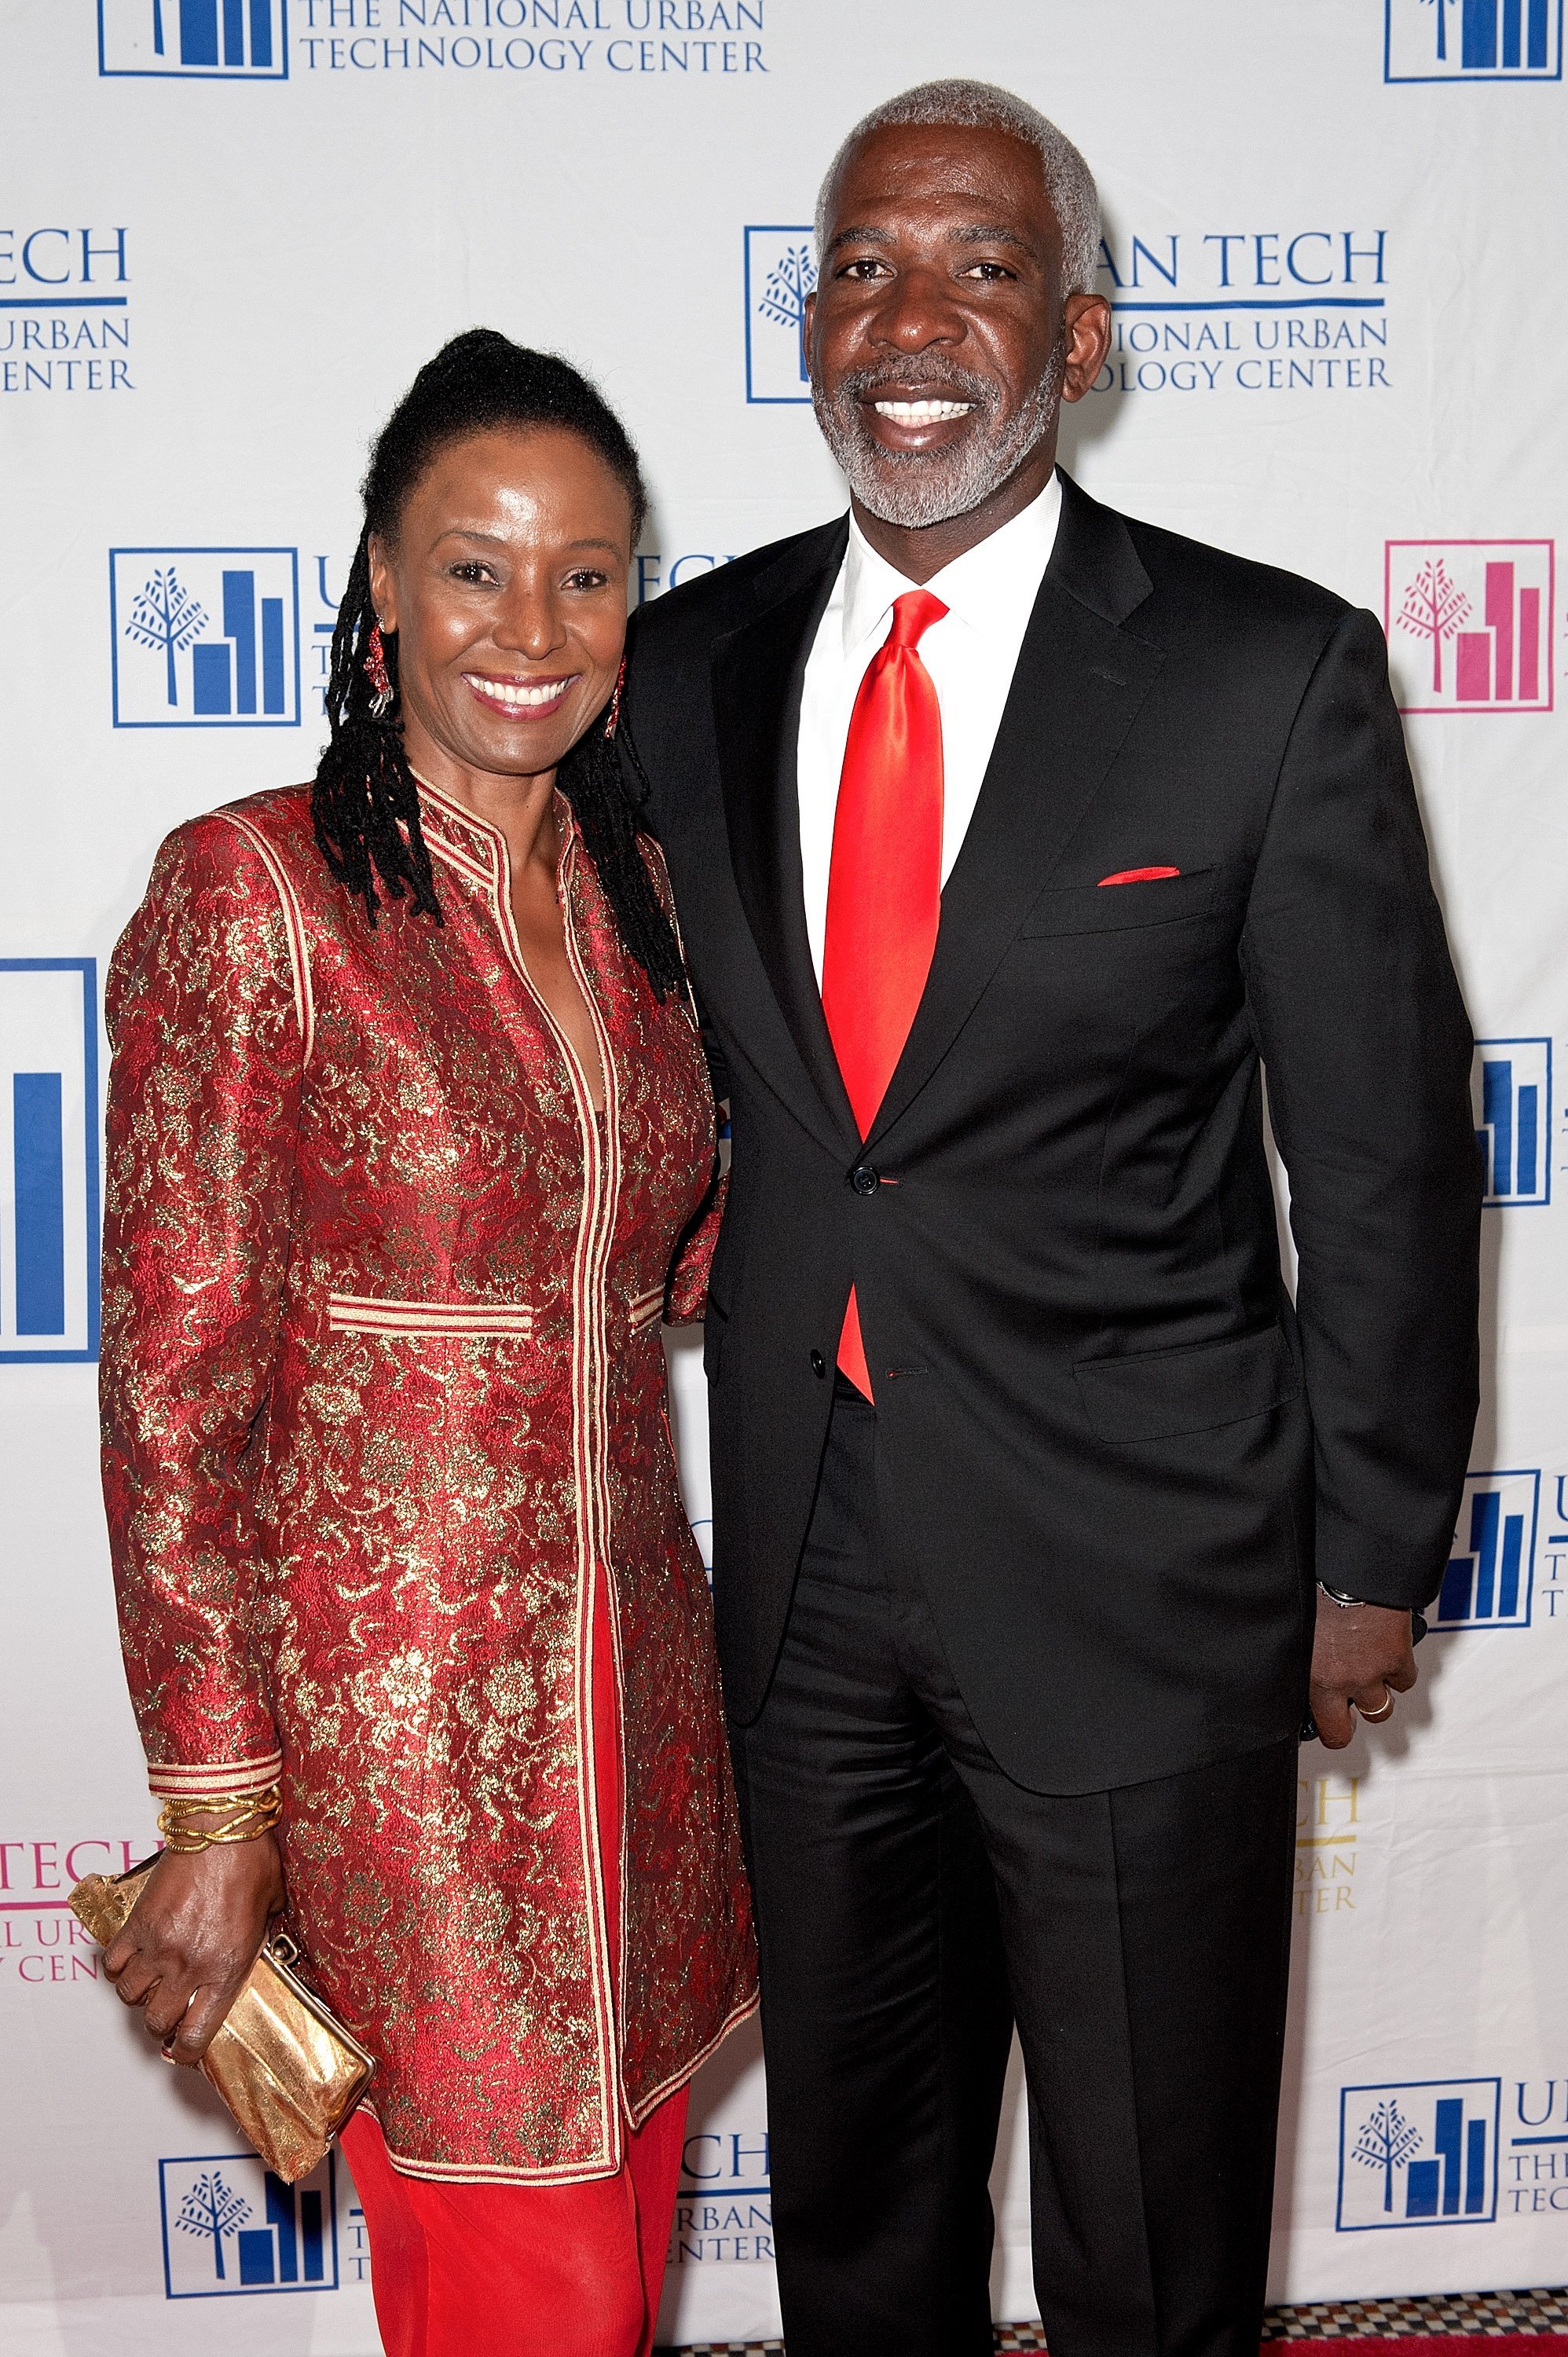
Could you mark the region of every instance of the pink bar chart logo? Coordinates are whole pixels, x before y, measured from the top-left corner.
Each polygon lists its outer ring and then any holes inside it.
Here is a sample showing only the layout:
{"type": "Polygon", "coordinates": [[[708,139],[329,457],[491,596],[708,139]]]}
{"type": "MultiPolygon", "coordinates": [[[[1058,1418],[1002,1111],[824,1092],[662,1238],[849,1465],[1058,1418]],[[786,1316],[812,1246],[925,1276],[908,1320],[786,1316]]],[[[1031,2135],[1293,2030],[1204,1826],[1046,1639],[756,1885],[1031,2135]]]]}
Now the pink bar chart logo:
{"type": "Polygon", "coordinates": [[[1551,711],[1553,701],[1554,543],[1544,540],[1389,541],[1385,545],[1385,623],[1399,706],[1404,713],[1509,713],[1551,711]]]}

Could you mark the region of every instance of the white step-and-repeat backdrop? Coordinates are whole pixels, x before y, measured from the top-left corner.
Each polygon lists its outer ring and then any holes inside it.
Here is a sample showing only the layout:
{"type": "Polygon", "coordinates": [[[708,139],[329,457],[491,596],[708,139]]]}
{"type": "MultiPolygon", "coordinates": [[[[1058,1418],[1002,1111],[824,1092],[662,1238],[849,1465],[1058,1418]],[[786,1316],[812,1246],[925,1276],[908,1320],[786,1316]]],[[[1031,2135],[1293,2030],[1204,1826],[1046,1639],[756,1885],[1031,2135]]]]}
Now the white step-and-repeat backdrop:
{"type": "MultiPolygon", "coordinates": [[[[1101,177],[1115,339],[1101,384],[1067,425],[1066,457],[1090,489],[1138,514],[1315,576],[1383,616],[1448,919],[1477,1032],[1475,1119],[1487,1165],[1486,1408],[1418,1697],[1347,1754],[1302,1753],[1296,1973],[1273,2278],[1276,2298],[1563,2282],[1568,2276],[1568,2040],[1560,2008],[1568,1938],[1568,1177],[1563,1095],[1568,846],[1562,774],[1564,287],[1563,0],[0,0],[0,382],[7,526],[0,554],[0,703],[5,770],[0,889],[0,1998],[6,2097],[0,2139],[0,2344],[10,2357],[373,2352],[365,2233],[342,2167],[294,2193],[267,2179],[203,2089],[153,2059],[62,1904],[71,1878],[142,1855],[153,1830],[115,1647],[94,1458],[95,1244],[103,965],[169,825],[220,800],[309,773],[368,436],[419,364],[449,333],[478,322],[566,352],[596,373],[639,440],[657,496],[636,584],[645,597],[839,506],[798,361],[817,177],[845,126],[870,103],[928,74],[972,73],[1009,83],[1062,122],[1101,177]]],[[[661,2337],[739,2338],[775,2327],[764,2084],[755,2043],[736,2041],[698,2089],[661,2337]]],[[[999,2168],[998,2313],[1033,2313],[1017,2093],[999,2168]]],[[[700,1377],[677,1342],[675,1386],[694,1522],[707,1515],[700,1377]]]]}

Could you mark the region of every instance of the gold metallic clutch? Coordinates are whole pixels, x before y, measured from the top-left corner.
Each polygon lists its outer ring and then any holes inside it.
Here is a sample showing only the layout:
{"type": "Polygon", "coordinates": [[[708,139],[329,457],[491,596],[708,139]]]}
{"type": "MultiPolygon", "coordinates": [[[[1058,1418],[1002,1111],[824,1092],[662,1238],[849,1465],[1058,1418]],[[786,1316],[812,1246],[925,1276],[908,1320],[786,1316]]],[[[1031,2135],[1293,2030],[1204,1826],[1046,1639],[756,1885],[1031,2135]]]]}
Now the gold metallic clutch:
{"type": "MultiPolygon", "coordinates": [[[[267,2168],[291,2185],[316,2167],[369,2086],[374,2061],[292,1970],[296,1952],[285,1934],[267,1939],[199,2066],[267,2168]]],[[[135,1907],[156,1859],[151,1858],[118,1876],[90,1875],[74,1886],[68,1903],[100,1945],[111,1943],[135,1907]]]]}

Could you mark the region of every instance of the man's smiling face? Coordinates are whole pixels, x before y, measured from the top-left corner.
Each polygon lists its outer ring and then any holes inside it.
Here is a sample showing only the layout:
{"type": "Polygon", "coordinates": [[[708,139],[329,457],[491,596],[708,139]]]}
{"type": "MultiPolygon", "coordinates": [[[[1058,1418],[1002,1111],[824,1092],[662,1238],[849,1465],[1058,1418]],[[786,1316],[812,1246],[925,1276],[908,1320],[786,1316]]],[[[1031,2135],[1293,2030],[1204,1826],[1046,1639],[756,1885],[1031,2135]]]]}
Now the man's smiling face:
{"type": "Polygon", "coordinates": [[[1009,131],[935,124],[885,126],[867,135],[846,156],[831,190],[818,290],[808,311],[807,347],[818,421],[860,504],[875,517],[914,530],[967,513],[996,492],[1050,434],[1062,388],[1065,338],[1060,231],[1046,193],[1040,154],[1009,131]]]}

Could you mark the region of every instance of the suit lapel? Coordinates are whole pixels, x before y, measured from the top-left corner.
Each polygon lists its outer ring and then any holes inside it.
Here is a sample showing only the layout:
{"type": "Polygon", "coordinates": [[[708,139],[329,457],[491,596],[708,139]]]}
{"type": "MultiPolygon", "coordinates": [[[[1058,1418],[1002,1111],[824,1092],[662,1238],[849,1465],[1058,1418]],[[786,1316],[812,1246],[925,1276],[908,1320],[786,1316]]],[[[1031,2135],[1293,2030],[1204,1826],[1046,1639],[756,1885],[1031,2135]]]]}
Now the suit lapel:
{"type": "Polygon", "coordinates": [[[736,887],[759,954],[810,1082],[839,1129],[853,1142],[856,1131],[825,1023],[805,924],[800,855],[797,760],[800,698],[806,663],[847,544],[847,519],[841,519],[795,558],[779,584],[759,584],[762,610],[715,643],[712,662],[714,716],[726,830],[736,887]]]}
{"type": "Polygon", "coordinates": [[[1057,544],[1036,604],[970,829],[943,893],[938,942],[926,990],[868,1144],[892,1127],[943,1060],[1096,795],[1164,662],[1163,653],[1120,626],[1152,589],[1122,518],[1091,500],[1064,476],[1062,512],[1057,544]]]}

